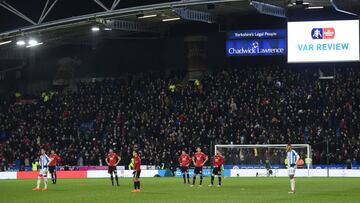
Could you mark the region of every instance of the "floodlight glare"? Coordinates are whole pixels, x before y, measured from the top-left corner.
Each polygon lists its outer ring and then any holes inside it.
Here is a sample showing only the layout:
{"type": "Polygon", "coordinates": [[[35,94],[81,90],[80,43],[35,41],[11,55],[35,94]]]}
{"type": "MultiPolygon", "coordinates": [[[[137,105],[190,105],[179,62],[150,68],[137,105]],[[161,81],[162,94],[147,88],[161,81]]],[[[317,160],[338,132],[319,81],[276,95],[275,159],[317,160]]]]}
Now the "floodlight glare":
{"type": "Polygon", "coordinates": [[[27,43],[23,40],[19,40],[15,43],[19,46],[23,46],[27,43]]]}
{"type": "Polygon", "coordinates": [[[146,15],[138,16],[138,19],[142,19],[149,18],[157,17],[157,14],[154,14],[150,15],[146,15]]]}
{"type": "Polygon", "coordinates": [[[94,32],[96,32],[100,31],[100,28],[96,26],[95,26],[90,29],[94,32]]]}
{"type": "Polygon", "coordinates": [[[0,46],[3,45],[8,44],[12,42],[11,40],[7,40],[9,41],[4,41],[0,42],[0,46]]]}
{"type": "Polygon", "coordinates": [[[322,9],[325,7],[323,6],[310,6],[305,9],[322,9]]]}
{"type": "Polygon", "coordinates": [[[181,20],[180,19],[182,18],[177,17],[175,18],[169,18],[161,20],[164,22],[173,21],[181,20]]]}
{"type": "Polygon", "coordinates": [[[38,42],[38,41],[34,39],[30,39],[29,38],[28,43],[29,46],[33,46],[39,43],[38,42]]]}
{"type": "Polygon", "coordinates": [[[42,42],[36,42],[35,44],[31,44],[30,46],[30,44],[25,47],[28,48],[29,48],[41,45],[44,43],[42,42]]]}

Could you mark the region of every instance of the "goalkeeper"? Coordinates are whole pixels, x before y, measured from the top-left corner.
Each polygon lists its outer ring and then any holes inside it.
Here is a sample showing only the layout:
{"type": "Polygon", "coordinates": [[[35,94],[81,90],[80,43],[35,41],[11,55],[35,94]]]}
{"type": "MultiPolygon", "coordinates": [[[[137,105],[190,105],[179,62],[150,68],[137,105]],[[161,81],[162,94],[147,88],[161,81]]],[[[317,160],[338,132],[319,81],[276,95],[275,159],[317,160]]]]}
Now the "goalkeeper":
{"type": "Polygon", "coordinates": [[[256,175],[256,177],[263,176],[269,177],[269,176],[273,175],[272,167],[270,162],[267,158],[265,161],[265,167],[266,173],[261,173],[257,172],[256,175]]]}
{"type": "Polygon", "coordinates": [[[268,177],[273,175],[272,167],[270,162],[267,158],[265,161],[265,166],[267,178],[268,177]]]}

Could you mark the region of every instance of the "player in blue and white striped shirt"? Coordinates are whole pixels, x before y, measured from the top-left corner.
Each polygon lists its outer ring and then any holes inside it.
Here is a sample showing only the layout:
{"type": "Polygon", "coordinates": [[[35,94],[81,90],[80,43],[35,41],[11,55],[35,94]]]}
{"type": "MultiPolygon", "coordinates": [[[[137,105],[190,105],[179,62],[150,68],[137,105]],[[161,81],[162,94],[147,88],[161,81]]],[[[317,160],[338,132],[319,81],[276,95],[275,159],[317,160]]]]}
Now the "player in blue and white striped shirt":
{"type": "Polygon", "coordinates": [[[44,184],[44,188],[42,189],[43,191],[47,190],[47,182],[48,166],[52,159],[47,156],[44,149],[41,149],[41,154],[39,160],[39,165],[40,169],[37,181],[37,187],[32,190],[38,191],[40,187],[41,179],[42,178],[43,178],[44,184]]]}
{"type": "Polygon", "coordinates": [[[286,152],[287,150],[287,158],[288,162],[287,166],[288,170],[288,174],[290,179],[290,185],[291,191],[288,193],[293,194],[295,193],[295,178],[294,180],[296,165],[297,167],[297,163],[300,158],[298,154],[294,149],[293,151],[291,144],[288,144],[287,147],[286,152]]]}

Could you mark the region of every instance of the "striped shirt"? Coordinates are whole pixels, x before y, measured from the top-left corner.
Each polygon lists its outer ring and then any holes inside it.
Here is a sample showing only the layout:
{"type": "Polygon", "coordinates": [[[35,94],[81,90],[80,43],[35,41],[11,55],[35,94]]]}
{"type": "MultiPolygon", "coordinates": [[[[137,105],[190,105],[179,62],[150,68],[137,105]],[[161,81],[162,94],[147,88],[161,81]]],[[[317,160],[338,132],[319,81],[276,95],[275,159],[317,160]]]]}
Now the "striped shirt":
{"type": "Polygon", "coordinates": [[[287,152],[288,166],[289,167],[296,165],[297,162],[300,158],[298,154],[295,150],[290,150],[292,151],[287,152]]]}
{"type": "Polygon", "coordinates": [[[46,155],[41,155],[40,158],[40,169],[42,169],[47,168],[49,163],[50,163],[50,158],[45,154],[46,155]]]}

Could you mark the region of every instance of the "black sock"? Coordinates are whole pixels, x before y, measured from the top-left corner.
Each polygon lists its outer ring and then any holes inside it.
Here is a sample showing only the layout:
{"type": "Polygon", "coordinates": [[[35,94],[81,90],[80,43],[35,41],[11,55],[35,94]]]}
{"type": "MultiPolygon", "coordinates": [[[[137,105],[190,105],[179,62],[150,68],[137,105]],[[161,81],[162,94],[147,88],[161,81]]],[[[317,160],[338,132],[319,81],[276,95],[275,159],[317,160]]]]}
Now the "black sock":
{"type": "Polygon", "coordinates": [[[187,174],[187,180],[189,184],[190,182],[189,178],[190,179],[188,172],[187,174]]]}
{"type": "Polygon", "coordinates": [[[221,176],[218,177],[219,181],[219,185],[221,185],[221,176]]]}
{"type": "Polygon", "coordinates": [[[115,174],[115,178],[117,185],[119,185],[118,178],[117,174],[116,176],[115,174]]]}
{"type": "Polygon", "coordinates": [[[200,185],[202,185],[203,176],[201,174],[200,179],[200,185]]]}
{"type": "Polygon", "coordinates": [[[112,173],[110,178],[111,180],[113,186],[114,184],[114,179],[112,173]]]}
{"type": "Polygon", "coordinates": [[[185,184],[186,182],[186,180],[185,173],[183,173],[183,178],[185,184]]]}
{"type": "Polygon", "coordinates": [[[213,185],[214,181],[214,176],[211,176],[211,185],[213,185]]]}
{"type": "Polygon", "coordinates": [[[54,183],[58,182],[57,181],[57,175],[55,171],[54,173],[54,183]]]}
{"type": "Polygon", "coordinates": [[[51,177],[53,184],[54,182],[54,173],[51,173],[51,177]]]}
{"type": "Polygon", "coordinates": [[[135,183],[134,181],[135,189],[140,189],[140,181],[136,181],[135,183]]]}
{"type": "Polygon", "coordinates": [[[193,185],[195,185],[196,177],[195,175],[193,178],[193,185]]]}
{"type": "Polygon", "coordinates": [[[137,182],[134,181],[134,188],[136,191],[137,187],[137,182]]]}

